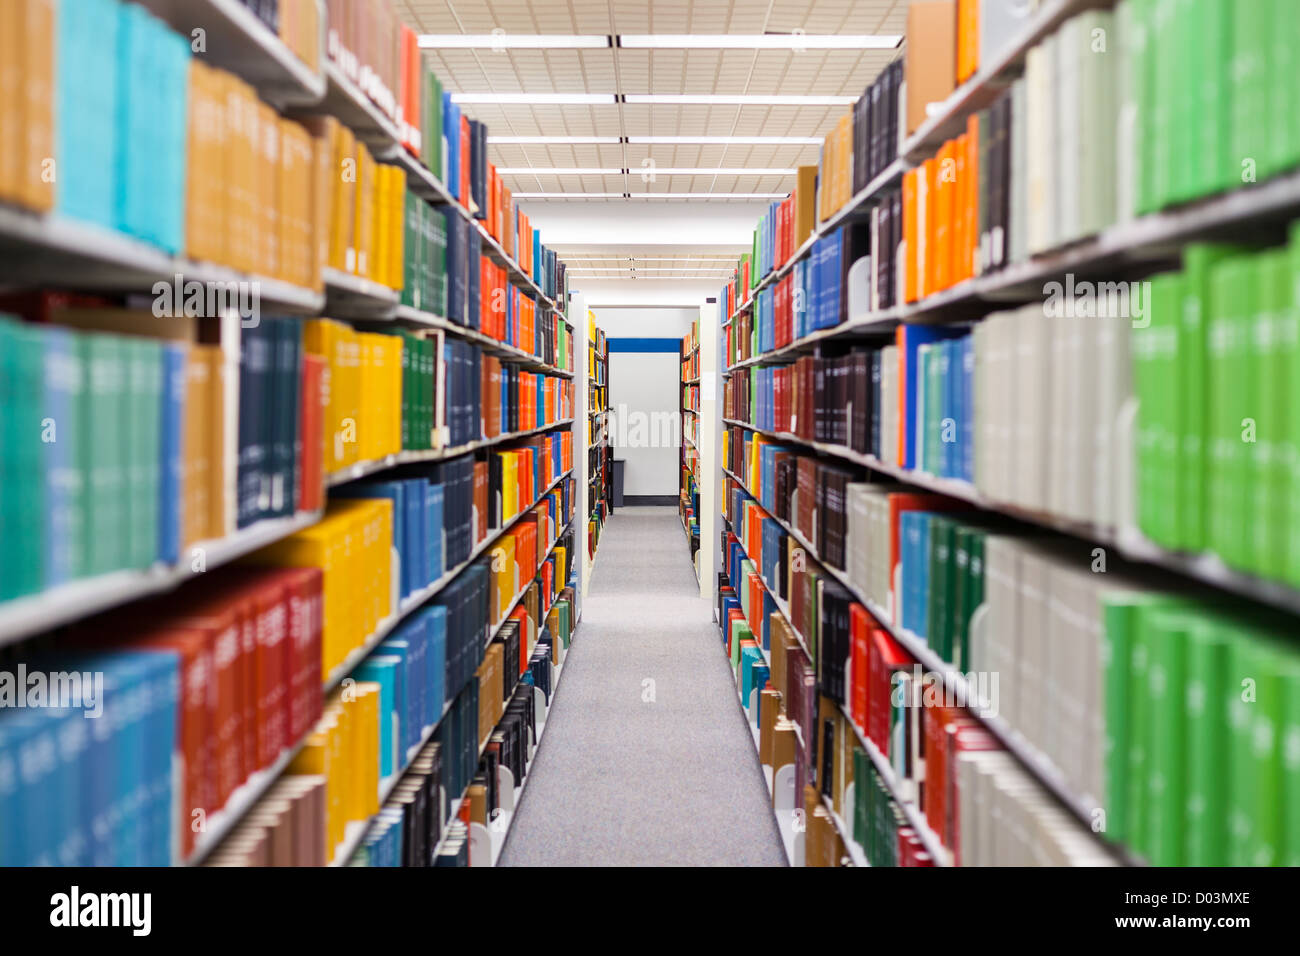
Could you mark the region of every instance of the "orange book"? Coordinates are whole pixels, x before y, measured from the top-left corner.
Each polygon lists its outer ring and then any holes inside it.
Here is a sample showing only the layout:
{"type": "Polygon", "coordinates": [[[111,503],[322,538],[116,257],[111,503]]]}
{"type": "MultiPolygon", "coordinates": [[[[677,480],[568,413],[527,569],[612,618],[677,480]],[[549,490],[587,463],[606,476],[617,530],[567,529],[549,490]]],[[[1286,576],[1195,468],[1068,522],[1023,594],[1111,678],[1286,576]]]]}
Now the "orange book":
{"type": "Polygon", "coordinates": [[[923,172],[925,188],[924,216],[918,220],[923,239],[921,266],[920,273],[923,278],[922,298],[937,292],[937,261],[938,257],[937,238],[937,215],[939,200],[937,193],[940,167],[939,161],[935,156],[923,163],[923,172]]]}
{"type": "Polygon", "coordinates": [[[951,246],[952,207],[951,200],[952,188],[955,177],[955,164],[951,155],[951,141],[946,141],[935,156],[936,172],[933,197],[934,201],[932,224],[933,243],[932,250],[932,291],[941,291],[947,287],[951,246]]]}
{"type": "Polygon", "coordinates": [[[54,155],[55,75],[55,17],[54,0],[17,0],[21,25],[18,34],[20,48],[19,65],[12,68],[21,70],[22,118],[17,125],[22,136],[17,152],[20,157],[17,184],[20,201],[33,210],[47,211],[54,206],[55,170],[49,166],[54,155]]]}
{"type": "Polygon", "coordinates": [[[979,4],[978,0],[957,0],[957,66],[956,79],[958,84],[963,83],[975,73],[978,67],[978,42],[979,4]]]}
{"type": "Polygon", "coordinates": [[[918,170],[912,169],[904,173],[902,181],[902,197],[903,221],[902,225],[903,245],[903,302],[908,303],[916,301],[918,297],[917,254],[917,186],[918,170]]]}

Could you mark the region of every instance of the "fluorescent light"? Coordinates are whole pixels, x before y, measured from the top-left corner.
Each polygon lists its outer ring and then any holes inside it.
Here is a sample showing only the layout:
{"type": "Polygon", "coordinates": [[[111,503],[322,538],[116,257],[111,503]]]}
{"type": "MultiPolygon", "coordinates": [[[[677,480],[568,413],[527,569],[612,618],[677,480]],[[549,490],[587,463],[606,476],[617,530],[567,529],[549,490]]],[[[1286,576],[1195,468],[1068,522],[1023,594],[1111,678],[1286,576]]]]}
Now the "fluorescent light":
{"type": "Polygon", "coordinates": [[[693,167],[671,168],[644,166],[628,168],[538,167],[512,167],[498,168],[496,173],[506,175],[617,175],[625,173],[638,176],[651,173],[657,176],[662,175],[754,175],[783,176],[796,174],[797,170],[793,168],[706,167],[693,167]]]}
{"type": "Polygon", "coordinates": [[[473,104],[528,105],[612,105],[616,103],[615,94],[561,93],[456,93],[452,95],[453,102],[473,104]]]}
{"type": "Polygon", "coordinates": [[[632,145],[680,145],[687,144],[722,145],[822,145],[824,140],[818,137],[752,136],[628,136],[628,143],[632,145]]]}
{"type": "Polygon", "coordinates": [[[627,104],[673,105],[738,105],[783,106],[833,106],[853,104],[859,98],[854,96],[779,95],[681,94],[627,94],[624,98],[627,104]]]}
{"type": "Polygon", "coordinates": [[[551,35],[513,34],[502,30],[498,33],[480,34],[419,35],[419,46],[423,49],[486,49],[493,50],[516,49],[575,49],[606,48],[610,47],[610,37],[603,35],[551,35]]]}
{"type": "Polygon", "coordinates": [[[633,256],[611,257],[595,257],[576,254],[567,254],[566,261],[599,262],[678,262],[682,261],[701,262],[717,262],[735,264],[742,253],[738,253],[734,256],[728,257],[698,257],[687,255],[676,257],[649,257],[633,256]]]}
{"type": "MultiPolygon", "coordinates": [[[[487,140],[489,144],[514,145],[610,145],[619,144],[622,140],[617,136],[495,136],[489,135],[487,140]]],[[[810,140],[810,142],[821,143],[821,140],[810,140]]]]}
{"type": "MultiPolygon", "coordinates": [[[[763,199],[784,199],[788,193],[733,193],[717,192],[663,193],[647,192],[643,193],[630,193],[630,199],[703,200],[736,199],[754,200],[763,199]]],[[[512,195],[517,199],[555,199],[624,198],[625,193],[571,192],[558,191],[556,192],[516,192],[512,195]]]]}
{"type": "Polygon", "coordinates": [[[899,35],[820,35],[796,33],[792,34],[679,35],[661,34],[639,35],[622,35],[618,37],[619,46],[626,49],[729,49],[840,50],[895,49],[903,38],[899,35]]]}
{"type": "Polygon", "coordinates": [[[565,268],[591,273],[602,272],[626,272],[634,269],[639,272],[666,272],[697,271],[720,272],[726,271],[714,266],[708,266],[694,267],[690,266],[674,267],[634,267],[630,266],[621,268],[609,267],[585,267],[574,266],[565,268]]]}
{"type": "Polygon", "coordinates": [[[583,168],[579,167],[567,168],[519,167],[496,168],[497,173],[503,175],[620,175],[624,173],[624,168],[583,168]]]}
{"type": "Polygon", "coordinates": [[[775,176],[795,175],[798,171],[793,168],[760,168],[738,167],[698,167],[674,168],[652,167],[634,167],[629,170],[632,175],[640,175],[650,173],[657,175],[752,175],[775,176]]]}

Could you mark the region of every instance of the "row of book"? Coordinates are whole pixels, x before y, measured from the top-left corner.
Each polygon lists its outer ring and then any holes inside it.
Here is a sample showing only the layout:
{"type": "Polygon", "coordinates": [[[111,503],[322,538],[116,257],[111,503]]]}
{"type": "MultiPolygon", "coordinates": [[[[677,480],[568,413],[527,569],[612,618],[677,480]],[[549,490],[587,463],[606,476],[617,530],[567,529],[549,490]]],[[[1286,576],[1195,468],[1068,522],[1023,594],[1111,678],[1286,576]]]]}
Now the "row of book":
{"type": "Polygon", "coordinates": [[[521,268],[553,300],[563,297],[564,271],[554,252],[541,244],[540,235],[517,204],[487,156],[487,125],[464,115],[450,93],[424,64],[416,31],[402,22],[390,0],[376,0],[355,4],[335,0],[329,4],[328,45],[330,60],[397,126],[404,148],[424,163],[450,193],[521,268]]]}
{"type": "Polygon", "coordinates": [[[1149,540],[1172,550],[1214,553],[1233,568],[1294,585],[1300,583],[1300,515],[1293,510],[1300,464],[1300,419],[1295,414],[1298,304],[1292,278],[1300,248],[1300,225],[1293,225],[1287,246],[1193,244],[1186,249],[1181,271],[1157,275],[1143,285],[1146,297],[1143,319],[1132,323],[1131,344],[1134,389],[1138,402],[1134,444],[1137,525],[1149,540]]]}
{"type": "MultiPolygon", "coordinates": [[[[356,494],[333,503],[321,524],[164,598],[76,626],[23,666],[43,682],[65,672],[86,680],[85,708],[98,705],[113,735],[85,734],[80,702],[25,712],[13,709],[0,724],[0,758],[22,762],[63,736],[78,740],[66,766],[54,761],[3,789],[7,826],[0,838],[0,852],[9,864],[165,865],[190,855],[210,818],[246,780],[305,739],[290,771],[326,777],[327,848],[338,846],[349,824],[376,813],[379,783],[405,767],[424,733],[480,668],[484,639],[494,624],[502,641],[536,643],[539,624],[569,577],[568,549],[545,547],[571,513],[572,483],[545,496],[492,552],[455,579],[354,668],[311,734],[307,732],[322,710],[322,685],[352,647],[347,632],[369,634],[390,611],[395,584],[421,563],[411,548],[396,549],[393,488],[349,488],[356,494]],[[500,590],[534,580],[536,585],[503,622],[500,590]],[[122,766],[111,753],[140,753],[135,763],[122,766]],[[330,775],[327,760],[343,760],[348,772],[330,775]],[[172,783],[173,751],[182,758],[183,773],[172,783]],[[104,630],[132,636],[103,643],[104,630]]],[[[407,541],[428,529],[420,519],[400,528],[407,541]]]]}
{"type": "Polygon", "coordinates": [[[1110,859],[1091,832],[1057,804],[1044,787],[1007,755],[981,721],[989,715],[986,699],[951,698],[870,613],[796,545],[786,546],[788,536],[763,508],[734,483],[728,490],[730,577],[739,607],[732,611],[732,625],[755,659],[770,659],[770,682],[749,703],[749,716],[759,726],[760,760],[795,765],[796,793],[805,793],[803,808],[810,818],[823,797],[846,832],[819,837],[820,859],[809,848],[808,865],[835,865],[835,840],[857,842],[873,865],[936,865],[915,827],[907,825],[899,801],[914,805],[926,819],[925,830],[946,849],[945,861],[963,865],[1105,865],[1110,859]],[[973,769],[1008,785],[987,798],[972,776],[958,780],[958,768],[969,759],[981,765],[973,769]],[[890,769],[888,782],[878,775],[861,741],[865,738],[890,769]],[[788,611],[772,597],[783,590],[795,598],[788,611]]]}
{"type": "MultiPolygon", "coordinates": [[[[15,41],[0,108],[0,132],[24,149],[9,151],[0,168],[0,199],[109,228],[175,254],[320,290],[324,265],[401,290],[409,273],[404,255],[404,207],[411,212],[403,170],[376,161],[368,148],[332,117],[310,117],[298,123],[281,117],[241,78],[191,57],[190,40],[137,4],[110,0],[18,0],[6,6],[6,36],[28,38],[20,50],[15,41]]],[[[498,182],[493,196],[504,203],[487,229],[551,297],[562,294],[563,270],[498,182]]],[[[386,92],[389,67],[409,70],[411,98],[418,101],[423,87],[415,75],[423,72],[413,32],[403,26],[414,61],[385,55],[365,68],[366,85],[386,92]]],[[[316,36],[315,5],[297,0],[280,11],[279,24],[288,36],[305,39],[316,36]]],[[[378,3],[337,11],[369,40],[375,37],[365,26],[387,11],[389,29],[396,27],[390,4],[378,3]]],[[[486,126],[478,126],[473,150],[466,144],[464,170],[481,167],[486,176],[486,126]]],[[[461,155],[461,123],[468,139],[469,121],[457,112],[452,157],[461,155]]],[[[350,60],[331,24],[330,52],[336,62],[350,60]]],[[[439,123],[451,95],[437,91],[439,123]]],[[[478,235],[480,231],[456,213],[454,221],[478,235]]],[[[485,193],[475,215],[486,217],[489,207],[485,193]]],[[[366,44],[373,55],[386,47],[380,42],[366,44]]]]}
{"type": "Polygon", "coordinates": [[[322,575],[313,569],[240,567],[221,570],[170,595],[79,624],[23,654],[7,674],[15,700],[0,715],[0,762],[7,764],[0,793],[0,855],[8,865],[169,865],[190,852],[210,819],[248,778],[269,766],[308,731],[321,711],[322,575]]]}
{"type": "Polygon", "coordinates": [[[242,4],[260,18],[311,71],[318,72],[320,68],[322,30],[320,20],[321,10],[316,0],[239,0],[242,4]]]}
{"type": "Polygon", "coordinates": [[[551,425],[572,417],[573,381],[523,368],[485,354],[481,347],[434,328],[394,329],[393,333],[356,331],[350,324],[319,318],[305,323],[305,349],[323,360],[331,380],[325,407],[324,461],[328,473],[405,450],[437,450],[551,425]]]}
{"type": "MultiPolygon", "coordinates": [[[[1106,554],[1088,546],[1026,535],[1008,522],[970,511],[963,503],[886,484],[850,483],[847,577],[885,620],[891,620],[964,675],[964,704],[1011,727],[1054,768],[1081,806],[1099,808],[1105,815],[1100,833],[1161,865],[1271,865],[1289,860],[1299,828],[1284,813],[1292,786],[1278,741],[1286,738],[1297,657],[1282,639],[1286,621],[1235,602],[1188,599],[1131,569],[1106,565],[1106,554]],[[1261,706],[1240,710],[1240,686],[1268,688],[1250,699],[1261,706]],[[1268,745],[1232,744],[1228,736],[1238,732],[1268,745]],[[976,611],[983,607],[988,624],[976,629],[976,611]]],[[[847,593],[812,565],[827,558],[820,546],[814,556],[783,540],[783,527],[736,486],[730,495],[746,549],[772,590],[790,603],[792,620],[814,654],[829,654],[829,671],[818,676],[830,694],[847,685],[841,702],[884,754],[890,754],[888,707],[870,704],[873,685],[884,698],[890,686],[862,679],[874,669],[834,621],[847,593]]],[[[893,762],[900,780],[911,776],[914,764],[893,762]]],[[[919,678],[905,674],[895,679],[905,685],[919,678]]]]}
{"type": "Polygon", "coordinates": [[[199,541],[225,537],[264,518],[285,517],[322,507],[322,364],[302,350],[302,327],[294,318],[270,318],[243,330],[237,318],[215,323],[113,307],[96,298],[33,291],[5,296],[0,306],[20,317],[0,321],[7,370],[4,433],[12,437],[0,468],[9,491],[0,505],[0,523],[11,546],[6,550],[3,598],[32,594],[78,578],[178,562],[184,550],[199,541]],[[24,421],[38,424],[30,435],[24,421]]]}

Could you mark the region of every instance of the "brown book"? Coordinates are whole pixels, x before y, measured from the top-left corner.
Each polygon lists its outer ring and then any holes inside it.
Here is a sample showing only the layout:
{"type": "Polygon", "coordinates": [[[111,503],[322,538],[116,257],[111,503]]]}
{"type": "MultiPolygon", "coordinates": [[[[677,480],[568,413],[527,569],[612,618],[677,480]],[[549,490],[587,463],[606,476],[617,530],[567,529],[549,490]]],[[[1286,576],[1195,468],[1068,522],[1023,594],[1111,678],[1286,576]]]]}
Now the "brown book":
{"type": "Polygon", "coordinates": [[[774,731],[777,721],[780,717],[782,698],[780,693],[770,688],[765,688],[760,695],[760,731],[759,750],[760,764],[771,766],[773,761],[774,731]]]}
{"type": "Polygon", "coordinates": [[[795,195],[794,246],[797,251],[810,236],[815,224],[817,176],[817,167],[812,165],[798,167],[795,195]]]}
{"type": "Polygon", "coordinates": [[[956,14],[954,0],[913,0],[907,11],[906,32],[907,42],[904,54],[904,82],[906,90],[906,133],[910,135],[926,120],[928,104],[943,102],[953,91],[956,84],[956,14]]]}

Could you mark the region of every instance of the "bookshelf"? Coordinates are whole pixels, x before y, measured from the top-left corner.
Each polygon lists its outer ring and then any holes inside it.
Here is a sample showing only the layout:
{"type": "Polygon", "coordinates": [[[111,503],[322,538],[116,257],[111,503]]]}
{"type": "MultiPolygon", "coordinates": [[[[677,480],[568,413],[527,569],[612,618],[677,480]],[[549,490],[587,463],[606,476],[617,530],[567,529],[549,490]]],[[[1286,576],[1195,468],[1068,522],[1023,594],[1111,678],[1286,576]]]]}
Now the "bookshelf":
{"type": "Polygon", "coordinates": [[[595,325],[595,314],[588,311],[588,400],[590,409],[587,422],[589,485],[589,547],[593,561],[605,520],[612,511],[613,499],[613,451],[609,435],[609,353],[606,333],[595,325]]]}
{"type": "Polygon", "coordinates": [[[699,511],[699,495],[698,491],[700,422],[699,379],[699,320],[692,323],[691,332],[682,338],[680,347],[679,416],[682,439],[679,457],[679,515],[683,524],[693,564],[700,544],[698,515],[699,511]]]}
{"type": "MultiPolygon", "coordinates": [[[[1234,655],[1250,655],[1262,641],[1280,649],[1274,667],[1294,667],[1294,615],[1300,614],[1300,579],[1289,568],[1291,517],[1274,505],[1285,492],[1259,469],[1252,441],[1235,466],[1239,491],[1220,499],[1206,487],[1232,488],[1209,447],[1237,447],[1238,434],[1213,415],[1233,392],[1221,346],[1229,288],[1267,290],[1243,309],[1243,326],[1262,336],[1239,367],[1260,378],[1255,401],[1277,408],[1273,374],[1292,374],[1292,349],[1265,336],[1269,313],[1290,317],[1296,307],[1286,282],[1300,234],[1300,178],[1292,146],[1263,147],[1264,134],[1238,113],[1253,96],[1226,65],[1250,54],[1250,36],[1203,67],[1213,99],[1190,108],[1181,80],[1144,86],[1134,66],[1159,58],[1162,78],[1192,70],[1164,47],[1134,45],[1144,30],[1185,37],[1201,27],[1181,11],[1157,27],[1143,5],[1047,0],[984,33],[976,57],[959,28],[957,83],[891,129],[892,144],[823,204],[825,168],[811,178],[818,206],[810,229],[773,207],[724,290],[728,449],[720,474],[735,502],[722,510],[738,540],[722,539],[754,570],[725,585],[771,598],[748,622],[756,639],[769,612],[789,630],[826,691],[817,651],[836,633],[798,636],[786,542],[900,654],[969,706],[961,712],[994,748],[986,767],[1045,799],[1045,820],[1067,855],[1127,865],[1284,863],[1266,802],[1277,799],[1275,751],[1252,767],[1226,757],[1176,781],[1178,795],[1232,803],[1266,780],[1264,804],[1238,807],[1232,819],[1254,849],[1205,856],[1196,840],[1215,840],[1216,824],[1187,840],[1127,823],[1120,766],[1082,767],[1062,745],[1054,695],[1072,693],[1059,671],[1043,670],[1055,690],[1031,693],[1029,710],[996,713],[930,623],[907,624],[907,591],[925,573],[903,545],[888,574],[872,578],[882,527],[848,516],[843,544],[822,539],[825,503],[812,480],[848,481],[852,501],[911,500],[926,517],[909,519],[908,528],[998,531],[1018,561],[1012,588],[1046,570],[1051,605],[1060,606],[1069,577],[1104,557],[1110,577],[1081,591],[1083,620],[1111,614],[1098,628],[1109,654],[1121,639],[1189,649],[1198,639],[1171,628],[1172,615],[1216,615],[1234,655]],[[817,295],[792,303],[823,243],[838,232],[844,260],[826,311],[817,295]],[[1231,155],[1264,155],[1257,178],[1210,158],[1184,169],[1185,147],[1198,136],[1231,143],[1231,155]],[[1132,289],[1116,311],[1050,311],[1055,288],[1073,305],[1102,283],[1132,289]],[[1095,27],[1123,36],[1105,76],[1095,75],[1077,43],[1095,27]],[[1170,618],[1137,610],[1131,639],[1115,622],[1124,586],[1172,607],[1170,618]],[[957,161],[951,216],[937,227],[919,221],[918,190],[929,190],[929,213],[949,199],[935,174],[957,161]],[[1026,485],[1000,477],[1001,455],[1014,446],[1026,485]],[[1069,117],[1052,137],[1018,125],[1056,114],[1069,117]],[[1032,196],[1056,202],[1066,182],[1080,186],[1080,206],[1065,197],[1049,216],[1032,196]],[[933,437],[949,420],[958,428],[953,459],[933,437]],[[1109,96],[1106,120],[1073,113],[1109,96]],[[800,464],[797,481],[771,469],[787,456],[800,464]],[[1029,364],[998,358],[997,348],[1028,349],[1029,364]],[[818,516],[816,528],[797,515],[811,493],[818,516]],[[984,156],[985,138],[1006,135],[1000,154],[984,156]],[[1194,409],[1208,396],[1210,419],[1203,433],[1194,409]],[[747,540],[736,507],[762,532],[747,540]],[[1032,388],[998,387],[1024,373],[1032,388]],[[1094,147],[1079,165],[1076,138],[1094,147]],[[783,549],[774,567],[767,537],[783,549]],[[1099,827],[1099,812],[1122,817],[1099,827]],[[866,276],[850,271],[870,256],[866,276]]],[[[929,825],[909,792],[909,777],[835,688],[836,734],[843,733],[915,836],[926,865],[952,865],[956,849],[929,825]]],[[[1012,651],[1004,598],[991,591],[968,622],[980,644],[1006,655],[990,667],[1017,682],[1025,668],[1056,666],[1065,639],[1054,616],[1012,651]]],[[[815,795],[848,860],[860,866],[890,849],[854,840],[853,795],[840,788],[840,808],[815,795]]],[[[1123,701],[1147,695],[1140,673],[1124,682],[1082,660],[1075,670],[1123,701]]],[[[1109,730],[1106,746],[1131,755],[1141,736],[1120,736],[1094,697],[1075,716],[1109,730]]],[[[910,40],[903,67],[938,77],[931,45],[910,40]]],[[[1176,709],[1160,718],[1195,734],[1201,725],[1176,709]]],[[[1193,825],[1164,791],[1160,814],[1193,825]]],[[[1253,80],[1261,91],[1287,81],[1267,68],[1253,80]]],[[[1274,452],[1291,457],[1292,439],[1275,434],[1274,452]]],[[[1239,717],[1230,706],[1215,718],[1224,727],[1239,717]]],[[[1167,758],[1157,740],[1145,759],[1167,758]]],[[[1229,18],[1230,5],[1213,5],[1214,16],[1229,18]]],[[[802,178],[788,203],[804,201],[802,178]]],[[[835,162],[834,133],[822,151],[835,162]]],[[[1094,747],[1091,727],[1077,746],[1094,747]]],[[[899,98],[899,116],[917,107],[899,98]]]]}
{"type": "MultiPolygon", "coordinates": [[[[270,864],[269,835],[328,786],[360,780],[341,818],[312,809],[321,836],[312,863],[399,865],[404,799],[421,789],[450,809],[423,864],[494,864],[510,822],[495,820],[489,845],[471,847],[483,771],[513,777],[493,741],[526,737],[531,758],[578,618],[581,449],[573,448],[580,401],[576,331],[565,317],[565,270],[514,204],[477,144],[463,155],[419,134],[424,119],[444,120],[441,87],[423,68],[413,32],[392,21],[402,63],[364,64],[350,52],[354,39],[317,0],[281,0],[279,32],[238,0],[146,0],[132,28],[171,55],[202,30],[205,57],[153,58],[194,77],[191,101],[176,99],[145,154],[155,157],[189,141],[189,160],[153,170],[149,213],[111,213],[74,184],[112,185],[94,157],[47,189],[0,176],[0,327],[5,355],[29,355],[32,372],[9,393],[15,403],[39,401],[31,387],[59,388],[59,449],[99,434],[131,458],[91,461],[93,487],[128,476],[122,507],[97,507],[92,541],[83,566],[56,511],[52,543],[32,541],[21,582],[6,558],[6,589],[0,597],[0,641],[13,661],[54,646],[45,636],[59,628],[70,643],[103,626],[157,663],[142,671],[105,663],[113,690],[201,666],[220,621],[251,629],[282,613],[287,656],[271,659],[249,642],[213,678],[223,708],[232,680],[260,688],[243,736],[211,742],[229,768],[204,765],[191,711],[178,708],[176,749],[188,770],[168,781],[169,800],[186,814],[170,838],[130,826],[88,845],[39,822],[48,808],[4,796],[0,821],[31,835],[26,843],[0,837],[0,859],[9,864],[270,864]],[[278,145],[274,161],[239,142],[194,141],[210,124],[190,120],[216,82],[230,85],[278,145]],[[473,588],[491,613],[452,674],[448,644],[414,662],[434,645],[435,620],[473,588]],[[190,286],[252,294],[261,314],[158,314],[159,289],[175,283],[178,310],[190,286]],[[91,384],[151,379],[158,364],[157,391],[63,392],[67,359],[83,347],[98,365],[77,371],[91,384]],[[343,155],[360,169],[355,191],[336,196],[318,172],[343,155]],[[231,197],[221,155],[252,184],[280,178],[280,192],[231,197]],[[347,734],[356,762],[323,765],[318,734],[347,734]],[[349,564],[308,554],[347,524],[349,564]],[[464,179],[448,182],[451,152],[464,160],[464,179]],[[355,694],[361,716],[343,717],[340,702],[355,694]],[[502,680],[504,660],[531,682],[502,680]],[[464,258],[452,270],[446,229],[464,258]],[[410,696],[393,697],[399,668],[410,696]]],[[[96,42],[82,78],[51,71],[49,89],[92,76],[113,85],[126,47],[96,42]]],[[[13,118],[37,145],[62,119],[53,107],[13,118]]],[[[141,736],[142,775],[171,762],[165,738],[141,736]]],[[[71,765],[41,784],[46,797],[88,791],[71,765]]],[[[58,458],[6,462],[7,488],[18,474],[68,466],[58,458]]],[[[90,19],[62,23],[58,45],[89,41],[90,19]]],[[[0,521],[12,545],[31,537],[10,507],[0,521]]],[[[57,39],[38,18],[26,35],[36,53],[57,39]]],[[[522,764],[501,801],[513,811],[525,777],[522,764]]],[[[131,105],[163,94],[122,85],[131,105]]],[[[36,483],[22,483],[28,510],[42,505],[36,483]]],[[[11,724],[0,724],[0,753],[15,747],[11,724]]],[[[94,13],[116,20],[127,8],[106,1],[94,13]]],[[[28,68],[54,70],[34,54],[28,68]]]]}

